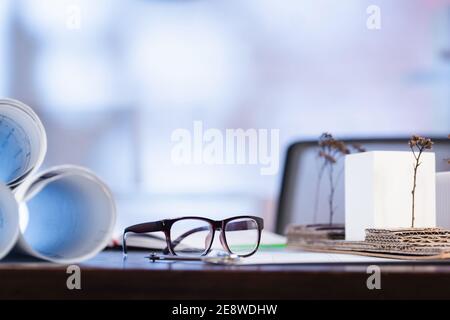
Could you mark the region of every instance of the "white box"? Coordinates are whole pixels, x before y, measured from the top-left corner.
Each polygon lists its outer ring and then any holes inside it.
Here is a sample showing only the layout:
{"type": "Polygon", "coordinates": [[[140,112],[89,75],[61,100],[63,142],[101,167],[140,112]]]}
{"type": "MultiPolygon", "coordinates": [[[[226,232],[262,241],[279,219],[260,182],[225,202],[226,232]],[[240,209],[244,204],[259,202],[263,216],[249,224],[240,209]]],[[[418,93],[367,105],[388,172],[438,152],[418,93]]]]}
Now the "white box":
{"type": "MultiPolygon", "coordinates": [[[[348,155],[345,160],[345,216],[346,240],[353,241],[365,240],[365,228],[410,228],[412,220],[412,207],[413,169],[415,162],[412,152],[380,151],[375,151],[348,155]]],[[[424,152],[421,157],[421,163],[417,175],[417,185],[415,195],[415,220],[414,227],[436,227],[436,193],[435,154],[431,152],[424,152]]]]}
{"type": "Polygon", "coordinates": [[[437,201],[436,206],[437,222],[437,226],[448,229],[450,229],[450,172],[441,172],[436,174],[436,197],[437,201]]]}

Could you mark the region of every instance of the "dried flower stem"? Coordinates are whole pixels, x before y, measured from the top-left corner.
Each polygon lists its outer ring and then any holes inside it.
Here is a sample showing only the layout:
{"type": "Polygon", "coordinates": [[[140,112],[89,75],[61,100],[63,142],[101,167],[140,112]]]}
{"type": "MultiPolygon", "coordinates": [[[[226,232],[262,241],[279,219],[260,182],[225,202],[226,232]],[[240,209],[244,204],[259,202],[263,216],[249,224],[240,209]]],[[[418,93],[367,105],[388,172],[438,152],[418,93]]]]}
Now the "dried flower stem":
{"type": "Polygon", "coordinates": [[[415,214],[415,198],[417,183],[417,172],[420,165],[420,157],[423,151],[424,150],[420,150],[417,157],[413,149],[413,153],[416,161],[415,160],[414,169],[413,188],[411,194],[412,192],[412,215],[411,228],[414,228],[415,214]]]}
{"type": "Polygon", "coordinates": [[[427,149],[432,149],[433,142],[429,139],[417,136],[413,136],[409,142],[409,145],[415,159],[415,162],[413,167],[414,171],[413,182],[413,188],[411,192],[412,194],[412,211],[411,224],[411,228],[414,228],[415,216],[415,201],[417,182],[417,175],[418,169],[421,164],[420,159],[423,152],[427,149]]]}
{"type": "Polygon", "coordinates": [[[334,173],[334,169],[333,163],[329,163],[329,171],[328,169],[329,175],[330,190],[329,199],[329,208],[330,212],[329,219],[329,224],[331,225],[333,221],[333,217],[335,212],[334,204],[335,186],[333,179],[334,173]]]}
{"type": "Polygon", "coordinates": [[[325,161],[321,166],[320,170],[319,170],[317,182],[316,187],[314,210],[313,223],[315,224],[317,223],[317,219],[319,207],[319,201],[320,189],[322,178],[327,164],[325,161]]]}
{"type": "MultiPolygon", "coordinates": [[[[335,177],[334,167],[339,160],[346,155],[350,154],[351,152],[344,142],[337,140],[329,133],[323,133],[319,139],[318,146],[319,144],[319,151],[318,156],[324,160],[323,164],[320,169],[319,174],[316,192],[316,199],[314,215],[314,221],[316,221],[318,209],[319,199],[320,183],[325,170],[327,169],[328,177],[330,186],[330,190],[328,199],[329,209],[329,224],[333,224],[333,219],[336,209],[334,202],[334,199],[338,182],[342,173],[342,171],[335,177]]],[[[353,144],[352,148],[359,152],[364,152],[365,150],[360,144],[353,144]]]]}

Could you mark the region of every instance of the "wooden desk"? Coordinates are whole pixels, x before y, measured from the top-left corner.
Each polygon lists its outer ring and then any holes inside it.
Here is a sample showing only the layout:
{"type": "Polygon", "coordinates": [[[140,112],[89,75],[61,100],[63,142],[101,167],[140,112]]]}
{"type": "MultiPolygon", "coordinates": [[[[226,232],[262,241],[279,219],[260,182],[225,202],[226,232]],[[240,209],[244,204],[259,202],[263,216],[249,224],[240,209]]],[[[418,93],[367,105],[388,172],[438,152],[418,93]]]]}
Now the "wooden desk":
{"type": "Polygon", "coordinates": [[[116,251],[105,251],[92,260],[81,264],[81,290],[67,290],[66,283],[68,275],[64,266],[40,262],[31,262],[19,263],[11,259],[0,262],[0,299],[171,299],[331,299],[360,298],[383,299],[400,298],[404,299],[425,298],[450,298],[450,264],[390,265],[381,265],[381,290],[368,290],[366,286],[367,274],[365,265],[307,265],[243,267],[204,265],[198,263],[162,262],[151,263],[144,259],[145,252],[131,252],[126,262],[123,262],[121,253],[116,251]]]}

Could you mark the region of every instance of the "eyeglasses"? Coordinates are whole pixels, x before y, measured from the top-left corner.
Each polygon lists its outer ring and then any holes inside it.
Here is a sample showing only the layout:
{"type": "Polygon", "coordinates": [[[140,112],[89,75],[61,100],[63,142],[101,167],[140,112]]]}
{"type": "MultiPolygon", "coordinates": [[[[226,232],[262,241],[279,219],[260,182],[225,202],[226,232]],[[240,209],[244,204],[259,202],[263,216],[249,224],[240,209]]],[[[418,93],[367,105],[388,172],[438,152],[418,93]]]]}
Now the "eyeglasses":
{"type": "Polygon", "coordinates": [[[241,257],[247,257],[253,255],[257,250],[259,246],[263,227],[263,218],[252,216],[237,216],[218,221],[202,217],[190,216],[173,219],[168,219],[134,225],[129,227],[124,230],[123,239],[123,254],[127,254],[126,238],[129,233],[138,233],[163,232],[166,239],[166,247],[163,251],[164,254],[180,255],[187,256],[206,256],[211,249],[214,239],[216,230],[221,232],[219,238],[223,247],[228,253],[237,255],[241,257]]]}

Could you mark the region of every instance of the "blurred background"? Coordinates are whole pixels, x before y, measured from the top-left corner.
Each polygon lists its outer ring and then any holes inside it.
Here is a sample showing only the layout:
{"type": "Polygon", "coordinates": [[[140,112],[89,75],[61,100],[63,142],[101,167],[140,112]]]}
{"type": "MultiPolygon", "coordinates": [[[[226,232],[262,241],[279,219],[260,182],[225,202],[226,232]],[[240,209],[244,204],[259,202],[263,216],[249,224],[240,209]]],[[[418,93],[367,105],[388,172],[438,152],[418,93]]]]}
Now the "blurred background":
{"type": "Polygon", "coordinates": [[[349,0],[345,1],[323,0],[90,0],[0,0],[0,96],[18,99],[30,105],[41,117],[47,130],[49,145],[45,166],[68,163],[84,165],[96,171],[110,186],[116,195],[119,208],[119,225],[185,214],[197,214],[215,217],[246,213],[264,216],[270,229],[274,216],[285,148],[296,140],[316,138],[325,130],[341,138],[407,136],[413,133],[445,137],[450,131],[450,0],[349,0]],[[261,175],[259,165],[176,165],[171,160],[171,133],[180,127],[191,131],[195,120],[201,120],[205,128],[230,129],[280,129],[280,169],[276,175],[261,175]],[[366,26],[369,5],[380,7],[381,28],[373,30],[366,26]]]}

